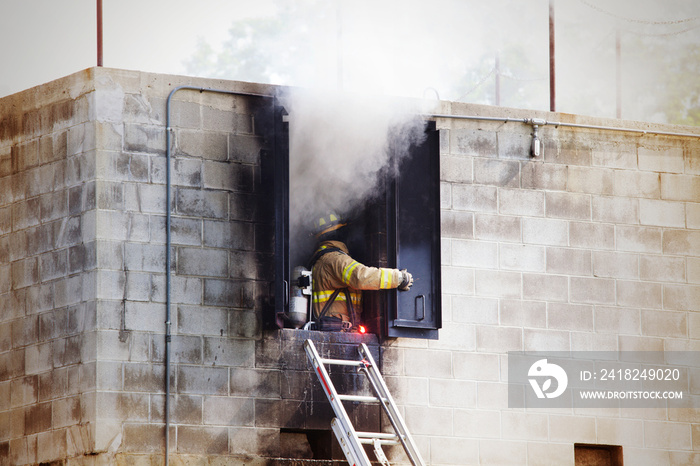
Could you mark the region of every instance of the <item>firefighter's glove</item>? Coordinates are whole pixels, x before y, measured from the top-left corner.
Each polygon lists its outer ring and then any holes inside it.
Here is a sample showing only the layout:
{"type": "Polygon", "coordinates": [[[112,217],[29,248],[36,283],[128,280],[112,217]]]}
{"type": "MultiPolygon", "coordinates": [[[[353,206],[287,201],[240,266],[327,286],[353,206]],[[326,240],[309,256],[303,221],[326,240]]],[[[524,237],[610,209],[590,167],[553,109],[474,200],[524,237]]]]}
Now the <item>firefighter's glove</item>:
{"type": "Polygon", "coordinates": [[[400,271],[402,275],[402,280],[398,288],[399,291],[408,291],[412,285],[413,283],[413,278],[411,274],[405,269],[401,269],[400,271]]]}

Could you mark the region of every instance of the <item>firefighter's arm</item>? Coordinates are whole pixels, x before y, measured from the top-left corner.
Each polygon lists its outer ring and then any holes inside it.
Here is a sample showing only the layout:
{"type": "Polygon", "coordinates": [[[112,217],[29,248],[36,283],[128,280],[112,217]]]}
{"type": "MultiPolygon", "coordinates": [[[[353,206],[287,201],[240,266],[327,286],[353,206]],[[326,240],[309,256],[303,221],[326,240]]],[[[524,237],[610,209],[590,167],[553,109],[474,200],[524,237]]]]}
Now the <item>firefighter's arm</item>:
{"type": "Polygon", "coordinates": [[[341,282],[353,288],[367,290],[391,289],[398,288],[403,291],[408,290],[413,282],[411,274],[404,270],[400,270],[391,268],[381,268],[366,266],[354,260],[347,255],[342,262],[341,282]]]}

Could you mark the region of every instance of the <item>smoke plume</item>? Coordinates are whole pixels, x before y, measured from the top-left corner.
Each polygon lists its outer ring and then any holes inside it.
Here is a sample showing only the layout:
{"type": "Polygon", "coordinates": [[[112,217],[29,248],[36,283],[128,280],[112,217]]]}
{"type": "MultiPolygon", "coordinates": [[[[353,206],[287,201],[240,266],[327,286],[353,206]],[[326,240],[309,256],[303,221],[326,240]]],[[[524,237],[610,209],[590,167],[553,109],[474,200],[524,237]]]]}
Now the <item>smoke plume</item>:
{"type": "Polygon", "coordinates": [[[346,218],[352,210],[376,196],[380,179],[393,173],[412,144],[418,144],[424,136],[424,122],[418,113],[424,110],[419,102],[400,102],[386,98],[368,97],[327,92],[295,90],[284,98],[285,107],[289,114],[290,142],[290,223],[291,249],[297,248],[300,255],[306,254],[308,245],[314,242],[309,237],[314,221],[332,211],[346,218]]]}

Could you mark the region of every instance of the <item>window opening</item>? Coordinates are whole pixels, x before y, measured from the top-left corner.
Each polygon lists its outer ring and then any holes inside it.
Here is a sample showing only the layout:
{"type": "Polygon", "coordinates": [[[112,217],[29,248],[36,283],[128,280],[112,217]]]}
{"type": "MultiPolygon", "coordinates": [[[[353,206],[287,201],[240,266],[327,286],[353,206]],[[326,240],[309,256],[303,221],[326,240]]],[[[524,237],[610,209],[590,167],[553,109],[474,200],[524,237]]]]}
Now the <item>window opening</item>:
{"type": "Polygon", "coordinates": [[[622,447],[615,445],[581,444],[574,444],[575,466],[623,466],[623,462],[622,447]]]}
{"type": "MultiPolygon", "coordinates": [[[[265,319],[266,328],[310,328],[303,322],[309,320],[311,303],[308,278],[309,260],[318,245],[310,227],[326,213],[338,211],[346,222],[344,240],[353,259],[368,266],[405,269],[415,277],[410,291],[383,290],[362,292],[359,322],[371,333],[391,337],[437,338],[441,325],[440,276],[439,167],[439,137],[433,121],[423,128],[424,135],[411,142],[398,139],[386,142],[387,162],[368,177],[359,176],[340,163],[336,173],[328,173],[329,154],[321,153],[321,161],[308,154],[320,152],[315,140],[329,137],[322,128],[302,133],[295,126],[295,117],[278,104],[274,112],[274,148],[263,167],[263,179],[271,183],[270,190],[274,193],[275,231],[275,265],[274,308],[265,319]],[[349,193],[348,203],[338,202],[337,191],[352,189],[354,183],[371,187],[359,198],[357,192],[349,193]],[[321,177],[320,188],[308,184],[309,177],[321,177]],[[335,175],[340,177],[335,188],[335,175]]],[[[362,134],[348,131],[355,138],[362,139],[362,134]]],[[[345,300],[356,301],[354,296],[341,296],[345,300]]]]}

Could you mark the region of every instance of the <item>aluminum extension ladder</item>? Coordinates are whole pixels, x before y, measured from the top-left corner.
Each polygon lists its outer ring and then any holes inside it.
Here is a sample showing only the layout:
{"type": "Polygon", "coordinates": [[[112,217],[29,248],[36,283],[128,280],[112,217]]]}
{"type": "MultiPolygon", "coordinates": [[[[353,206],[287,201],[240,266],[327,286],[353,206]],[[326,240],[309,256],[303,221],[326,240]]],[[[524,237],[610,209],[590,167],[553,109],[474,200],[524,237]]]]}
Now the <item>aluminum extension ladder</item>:
{"type": "Polygon", "coordinates": [[[413,466],[425,466],[423,460],[372,357],[368,348],[364,343],[360,344],[358,349],[361,360],[343,360],[321,358],[312,340],[307,339],[304,343],[304,348],[336,416],[330,423],[348,462],[352,466],[372,466],[362,444],[373,445],[376,458],[382,465],[386,466],[390,464],[382,450],[382,445],[402,445],[410,461],[413,466]],[[380,403],[394,429],[395,434],[388,433],[356,432],[342,403],[344,401],[380,403]],[[358,370],[366,375],[375,396],[345,395],[338,394],[332,382],[326,369],[325,365],[356,366],[358,370]]]}

